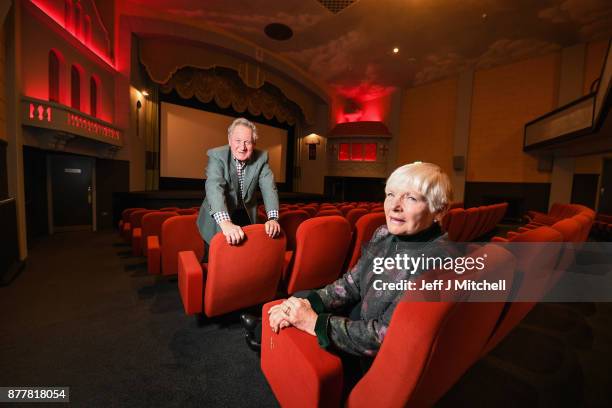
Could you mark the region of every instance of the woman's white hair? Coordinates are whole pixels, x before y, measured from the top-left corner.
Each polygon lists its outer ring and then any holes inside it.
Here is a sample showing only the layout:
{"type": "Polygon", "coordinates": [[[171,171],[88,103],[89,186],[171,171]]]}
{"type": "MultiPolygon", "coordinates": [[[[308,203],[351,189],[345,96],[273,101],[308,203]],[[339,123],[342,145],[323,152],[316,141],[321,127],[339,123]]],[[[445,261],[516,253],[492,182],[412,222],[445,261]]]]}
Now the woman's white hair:
{"type": "Polygon", "coordinates": [[[228,128],[228,139],[232,137],[231,136],[234,130],[237,126],[243,126],[248,128],[251,129],[252,133],[252,138],[255,142],[258,138],[257,130],[255,124],[243,117],[235,119],[228,128]]]}
{"type": "Polygon", "coordinates": [[[432,213],[446,211],[452,199],[452,186],[449,177],[443,172],[439,166],[432,163],[415,162],[413,163],[404,165],[396,169],[389,177],[386,184],[387,187],[403,189],[414,189],[425,197],[428,203],[429,209],[432,213]]]}

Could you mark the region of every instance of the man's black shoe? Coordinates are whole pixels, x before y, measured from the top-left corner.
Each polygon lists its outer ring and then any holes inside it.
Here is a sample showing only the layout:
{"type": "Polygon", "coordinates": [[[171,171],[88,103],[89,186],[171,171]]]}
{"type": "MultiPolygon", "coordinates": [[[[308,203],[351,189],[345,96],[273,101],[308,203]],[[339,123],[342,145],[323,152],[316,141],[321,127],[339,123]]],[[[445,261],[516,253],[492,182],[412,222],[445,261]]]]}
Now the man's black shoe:
{"type": "Polygon", "coordinates": [[[257,342],[252,332],[247,332],[245,335],[245,340],[249,348],[253,351],[260,352],[261,348],[261,343],[257,342]]]}
{"type": "Polygon", "coordinates": [[[245,330],[249,333],[253,333],[255,329],[261,320],[261,319],[253,315],[244,313],[240,316],[241,322],[245,330]]]}

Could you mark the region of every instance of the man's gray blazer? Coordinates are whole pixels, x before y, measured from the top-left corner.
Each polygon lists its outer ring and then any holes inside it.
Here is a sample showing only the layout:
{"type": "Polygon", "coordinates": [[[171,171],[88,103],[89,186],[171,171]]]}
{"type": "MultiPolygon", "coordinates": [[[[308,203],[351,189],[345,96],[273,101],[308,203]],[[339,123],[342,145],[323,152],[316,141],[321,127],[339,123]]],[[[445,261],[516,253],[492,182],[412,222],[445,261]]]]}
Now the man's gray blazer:
{"type": "MultiPolygon", "coordinates": [[[[208,162],[206,173],[206,182],[205,186],[206,196],[201,206],[197,222],[200,233],[205,241],[209,243],[214,235],[221,230],[211,215],[217,212],[224,211],[231,215],[240,205],[238,197],[239,191],[239,181],[235,163],[233,159],[229,145],[211,149],[207,152],[208,162]]],[[[278,194],[273,174],[268,164],[268,152],[255,149],[244,170],[244,206],[252,224],[257,222],[257,203],[256,190],[258,185],[261,191],[266,211],[279,210],[278,194]]]]}

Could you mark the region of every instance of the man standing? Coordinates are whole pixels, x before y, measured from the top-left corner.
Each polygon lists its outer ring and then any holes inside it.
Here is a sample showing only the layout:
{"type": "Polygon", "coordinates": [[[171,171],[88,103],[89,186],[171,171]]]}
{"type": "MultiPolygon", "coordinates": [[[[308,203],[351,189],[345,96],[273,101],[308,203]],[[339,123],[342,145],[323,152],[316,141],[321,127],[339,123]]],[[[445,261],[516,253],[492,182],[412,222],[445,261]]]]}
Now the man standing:
{"type": "Polygon", "coordinates": [[[268,220],[265,224],[266,233],[273,238],[280,234],[280,226],[277,221],[278,217],[279,201],[273,174],[268,164],[268,152],[254,149],[257,138],[257,129],[253,123],[243,118],[238,118],[228,127],[228,145],[211,149],[207,152],[208,162],[206,173],[206,196],[201,206],[197,222],[200,233],[208,244],[216,233],[221,231],[230,245],[237,245],[246,237],[241,227],[256,222],[257,208],[256,187],[260,188],[267,214],[268,220]]]}

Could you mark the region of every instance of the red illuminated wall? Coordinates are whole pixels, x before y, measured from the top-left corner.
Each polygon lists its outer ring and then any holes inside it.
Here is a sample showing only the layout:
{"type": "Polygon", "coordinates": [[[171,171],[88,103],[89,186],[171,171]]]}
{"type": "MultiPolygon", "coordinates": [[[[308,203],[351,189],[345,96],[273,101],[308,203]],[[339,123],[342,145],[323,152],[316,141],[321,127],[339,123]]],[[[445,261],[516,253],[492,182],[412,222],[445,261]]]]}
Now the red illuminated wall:
{"type": "Polygon", "coordinates": [[[80,16],[83,23],[80,30],[71,23],[73,14],[65,12],[66,4],[77,4],[72,0],[34,0],[23,2],[22,19],[22,73],[23,95],[43,100],[50,100],[50,74],[54,71],[49,69],[49,53],[53,50],[59,58],[59,80],[58,103],[71,107],[72,92],[71,81],[71,66],[77,66],[80,72],[79,110],[87,115],[91,114],[91,78],[94,77],[97,84],[96,107],[96,117],[110,123],[114,122],[114,106],[115,78],[118,74],[114,67],[105,43],[108,37],[96,14],[95,7],[91,1],[80,1],[81,7],[80,16]]]}
{"type": "Polygon", "coordinates": [[[337,87],[335,96],[332,102],[332,118],[333,124],[349,122],[366,121],[381,121],[387,123],[389,118],[391,102],[391,94],[395,88],[372,85],[361,85],[353,87],[337,87]]]}

